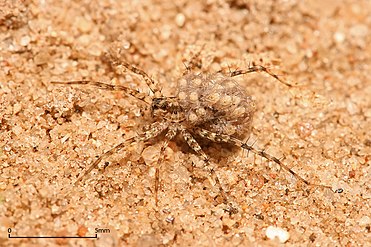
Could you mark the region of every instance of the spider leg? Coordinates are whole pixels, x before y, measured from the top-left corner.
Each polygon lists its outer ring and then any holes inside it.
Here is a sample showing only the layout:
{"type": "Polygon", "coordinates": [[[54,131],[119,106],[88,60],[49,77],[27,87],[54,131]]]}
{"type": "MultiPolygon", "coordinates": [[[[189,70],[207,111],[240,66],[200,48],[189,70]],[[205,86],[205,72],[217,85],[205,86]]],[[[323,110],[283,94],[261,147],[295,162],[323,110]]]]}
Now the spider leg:
{"type": "Polygon", "coordinates": [[[281,79],[275,74],[273,73],[265,67],[260,65],[252,65],[247,68],[248,69],[242,70],[236,70],[231,72],[230,75],[232,77],[249,73],[256,72],[263,72],[269,75],[277,80],[281,83],[289,87],[290,87],[294,86],[281,79]]]}
{"type": "Polygon", "coordinates": [[[155,199],[156,207],[158,204],[158,193],[160,181],[160,175],[159,173],[161,164],[164,159],[164,154],[167,147],[168,147],[169,141],[173,139],[176,135],[178,131],[177,127],[171,126],[168,129],[167,133],[165,135],[165,140],[162,145],[161,148],[159,155],[159,158],[157,159],[155,169],[156,167],[155,178],[155,199]]]}
{"type": "MultiPolygon", "coordinates": [[[[240,147],[244,149],[252,152],[268,160],[277,164],[282,168],[289,172],[290,173],[295,177],[300,180],[304,183],[309,186],[314,186],[321,187],[332,190],[332,187],[325,185],[311,183],[306,180],[300,176],[290,168],[279,160],[279,159],[267,153],[263,150],[259,150],[245,142],[239,140],[239,139],[226,135],[221,134],[217,134],[207,130],[198,128],[194,131],[200,136],[215,142],[220,142],[229,143],[240,147]]],[[[335,189],[335,193],[341,193],[342,189],[340,188],[336,190],[335,189]]]]}
{"type": "Polygon", "coordinates": [[[184,61],[183,63],[186,69],[186,71],[182,74],[184,75],[188,73],[189,73],[196,68],[197,68],[201,69],[202,65],[202,61],[199,57],[205,46],[205,44],[203,44],[199,51],[193,55],[189,61],[187,61],[187,65],[184,61]]]}
{"type": "Polygon", "coordinates": [[[228,200],[226,195],[223,189],[220,181],[213,168],[209,168],[211,167],[210,161],[208,157],[194,138],[186,129],[181,129],[181,133],[183,137],[189,146],[190,147],[199,155],[200,155],[205,164],[204,168],[206,168],[210,173],[215,180],[216,183],[219,189],[219,191],[223,198],[223,202],[227,204],[228,200]]]}
{"type": "Polygon", "coordinates": [[[127,145],[128,145],[135,141],[137,139],[134,137],[132,137],[119,144],[113,148],[103,154],[93,163],[90,166],[83,174],[83,175],[79,177],[75,183],[75,185],[79,182],[86,176],[95,168],[99,165],[98,164],[102,161],[102,159],[107,157],[118,151],[127,145]]]}
{"type": "Polygon", "coordinates": [[[103,154],[89,166],[89,168],[79,177],[75,183],[75,185],[79,182],[86,176],[95,168],[97,167],[102,160],[103,159],[109,156],[123,148],[128,145],[136,141],[146,141],[152,138],[157,136],[161,133],[168,128],[168,125],[165,123],[154,122],[156,123],[151,124],[149,130],[141,134],[141,135],[130,138],[119,144],[113,148],[107,151],[103,154]]]}
{"type": "Polygon", "coordinates": [[[160,93],[160,91],[158,90],[156,82],[144,71],[141,69],[132,65],[125,61],[124,60],[120,61],[116,58],[109,54],[105,54],[107,55],[105,56],[111,64],[112,67],[116,67],[122,66],[134,73],[141,76],[145,81],[150,90],[155,94],[156,92],[160,93]]]}
{"type": "Polygon", "coordinates": [[[123,91],[127,94],[132,96],[148,104],[144,99],[145,99],[146,95],[138,90],[129,88],[121,85],[113,85],[95,81],[83,80],[78,80],[76,81],[68,81],[64,82],[60,81],[51,81],[52,84],[76,85],[91,85],[103,90],[114,91],[123,91]]]}

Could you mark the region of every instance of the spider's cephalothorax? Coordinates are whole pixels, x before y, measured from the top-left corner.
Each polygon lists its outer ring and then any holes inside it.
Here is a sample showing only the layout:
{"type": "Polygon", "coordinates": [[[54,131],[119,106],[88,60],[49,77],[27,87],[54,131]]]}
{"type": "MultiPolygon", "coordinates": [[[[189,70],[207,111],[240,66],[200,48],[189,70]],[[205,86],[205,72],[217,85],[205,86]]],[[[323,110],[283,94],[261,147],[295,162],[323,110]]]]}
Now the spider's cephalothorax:
{"type": "Polygon", "coordinates": [[[157,121],[161,120],[165,120],[172,123],[179,123],[185,120],[185,119],[182,107],[179,104],[178,100],[174,97],[159,97],[153,99],[151,105],[151,115],[154,121],[158,120],[157,121]]]}
{"type": "MultiPolygon", "coordinates": [[[[214,179],[225,202],[227,198],[212,165],[208,157],[194,137],[198,136],[213,142],[232,144],[274,162],[289,172],[305,184],[323,187],[331,190],[329,186],[313,184],[304,179],[297,174],[275,157],[270,155],[263,150],[259,150],[243,141],[242,137],[249,137],[252,118],[255,108],[255,104],[251,97],[231,78],[235,76],[260,71],[268,74],[287,86],[291,86],[262,66],[251,66],[245,70],[236,70],[227,75],[219,72],[212,74],[195,73],[190,70],[179,79],[176,96],[170,97],[164,97],[154,81],[142,70],[124,61],[120,62],[114,59],[110,58],[112,65],[117,66],[121,65],[144,79],[154,96],[150,99],[152,123],[148,125],[143,133],[128,139],[101,155],[78,179],[76,183],[80,181],[95,168],[96,168],[103,159],[134,142],[147,141],[164,133],[165,137],[156,163],[155,198],[157,205],[157,194],[159,187],[159,167],[163,159],[165,151],[170,141],[179,133],[185,141],[201,158],[204,162],[204,167],[214,179]]],[[[113,85],[92,81],[72,81],[68,82],[51,82],[57,84],[89,84],[105,90],[122,91],[146,103],[145,96],[138,90],[118,85],[113,85]]],[[[335,191],[341,193],[342,188],[335,191]]]]}

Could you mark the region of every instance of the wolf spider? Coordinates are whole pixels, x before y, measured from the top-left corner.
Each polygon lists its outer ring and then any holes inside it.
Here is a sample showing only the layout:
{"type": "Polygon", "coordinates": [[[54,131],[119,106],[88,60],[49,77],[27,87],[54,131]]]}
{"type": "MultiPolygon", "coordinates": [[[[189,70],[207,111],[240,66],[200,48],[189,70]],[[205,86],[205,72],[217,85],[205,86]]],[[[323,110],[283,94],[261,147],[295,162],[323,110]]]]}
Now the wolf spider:
{"type": "MultiPolygon", "coordinates": [[[[243,136],[249,136],[253,113],[255,109],[255,104],[251,97],[234,81],[233,77],[254,72],[263,72],[289,87],[290,85],[271,72],[265,67],[257,65],[249,65],[246,70],[240,70],[230,71],[229,76],[219,72],[211,74],[195,73],[189,66],[178,82],[177,94],[172,97],[165,97],[158,88],[156,83],[147,73],[125,61],[119,61],[109,56],[109,61],[112,67],[121,66],[143,78],[151,92],[153,96],[147,96],[138,90],[119,85],[112,85],[100,82],[87,80],[60,82],[53,80],[52,84],[83,85],[91,85],[103,90],[116,91],[122,91],[127,94],[150,105],[150,111],[153,122],[146,126],[145,131],[134,137],[128,139],[114,147],[97,158],[81,176],[77,179],[76,184],[97,167],[102,160],[134,142],[145,142],[162,134],[166,136],[162,144],[159,156],[156,162],[155,171],[155,201],[157,206],[160,180],[159,166],[163,160],[164,153],[169,143],[176,135],[180,134],[188,145],[203,161],[204,167],[215,181],[221,195],[226,203],[227,198],[210,160],[194,137],[194,135],[213,142],[231,144],[253,153],[279,165],[308,186],[320,186],[331,190],[330,186],[315,184],[309,182],[297,174],[277,158],[267,153],[263,150],[259,150],[246,142],[242,141],[243,136]]],[[[338,189],[334,192],[342,193],[342,189],[338,189]]]]}

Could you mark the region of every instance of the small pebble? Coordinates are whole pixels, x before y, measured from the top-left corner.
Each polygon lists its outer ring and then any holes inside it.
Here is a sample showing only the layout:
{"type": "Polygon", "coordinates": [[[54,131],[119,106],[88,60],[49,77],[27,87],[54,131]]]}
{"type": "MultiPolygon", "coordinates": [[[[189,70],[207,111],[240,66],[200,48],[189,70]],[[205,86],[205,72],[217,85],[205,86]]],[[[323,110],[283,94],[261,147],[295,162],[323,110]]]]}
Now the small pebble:
{"type": "Polygon", "coordinates": [[[14,103],[13,110],[13,114],[16,115],[18,113],[22,110],[22,105],[18,103],[16,103],[15,105],[14,103]]]}
{"type": "Polygon", "coordinates": [[[48,63],[48,62],[50,59],[50,55],[46,52],[41,51],[40,53],[36,54],[34,58],[33,58],[36,65],[40,65],[48,63]]]}
{"type": "Polygon", "coordinates": [[[149,146],[143,150],[142,155],[143,158],[146,165],[150,166],[154,164],[157,161],[159,153],[160,152],[157,147],[153,146],[149,146]]]}
{"type": "Polygon", "coordinates": [[[281,228],[273,226],[269,226],[266,230],[266,235],[269,239],[273,240],[277,237],[280,243],[284,243],[288,240],[290,236],[288,232],[285,230],[281,228]]]}
{"type": "Polygon", "coordinates": [[[184,14],[180,13],[176,15],[176,17],[175,21],[178,26],[179,27],[183,27],[185,23],[185,18],[184,14]]]}
{"type": "Polygon", "coordinates": [[[371,224],[371,218],[369,216],[365,215],[359,220],[359,225],[362,226],[366,226],[370,224],[371,224]]]}
{"type": "Polygon", "coordinates": [[[334,38],[335,42],[339,43],[343,43],[345,40],[345,34],[341,32],[337,32],[334,34],[334,38]]]}
{"type": "Polygon", "coordinates": [[[27,46],[30,42],[31,40],[29,36],[23,36],[20,41],[20,45],[23,46],[27,46]]]}
{"type": "Polygon", "coordinates": [[[76,21],[77,27],[81,32],[86,33],[90,32],[92,30],[93,26],[92,22],[82,17],[78,17],[76,21]]]}
{"type": "Polygon", "coordinates": [[[350,33],[352,36],[359,37],[366,37],[364,36],[368,35],[368,29],[367,25],[361,24],[357,24],[359,25],[354,25],[354,26],[350,28],[350,33]]]}
{"type": "Polygon", "coordinates": [[[85,226],[81,225],[80,225],[77,232],[77,235],[81,237],[84,237],[88,231],[88,230],[85,226]]]}

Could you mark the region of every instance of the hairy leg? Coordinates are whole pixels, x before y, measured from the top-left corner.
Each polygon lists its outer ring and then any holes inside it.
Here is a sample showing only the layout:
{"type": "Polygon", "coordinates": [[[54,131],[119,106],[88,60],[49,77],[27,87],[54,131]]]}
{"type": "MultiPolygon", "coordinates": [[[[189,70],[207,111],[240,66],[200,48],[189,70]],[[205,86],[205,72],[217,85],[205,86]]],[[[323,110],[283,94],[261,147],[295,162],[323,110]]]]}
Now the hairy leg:
{"type": "Polygon", "coordinates": [[[181,131],[181,133],[183,137],[189,146],[190,147],[199,155],[200,155],[205,164],[204,168],[208,170],[215,181],[219,189],[219,191],[223,199],[223,202],[227,204],[228,202],[228,198],[225,193],[220,182],[220,181],[211,165],[208,157],[197,142],[193,137],[187,130],[183,128],[181,131]]]}
{"type": "Polygon", "coordinates": [[[273,73],[265,67],[260,65],[251,65],[253,66],[249,66],[247,69],[243,70],[236,70],[231,72],[230,75],[232,77],[249,73],[258,72],[263,72],[269,75],[277,80],[281,83],[289,87],[290,87],[294,86],[281,79],[275,74],[273,73]]]}
{"type": "Polygon", "coordinates": [[[205,44],[203,44],[199,51],[193,55],[187,63],[183,62],[184,65],[186,69],[183,74],[184,75],[191,72],[192,70],[197,69],[195,68],[201,69],[202,65],[202,60],[200,59],[200,55],[203,50],[205,46],[205,44]]]}
{"type": "Polygon", "coordinates": [[[117,58],[114,58],[112,55],[108,54],[107,53],[105,57],[109,60],[108,61],[111,63],[112,67],[116,67],[122,66],[127,69],[136,74],[141,76],[145,81],[150,90],[155,94],[158,93],[160,93],[156,83],[146,72],[141,69],[134,66],[123,60],[122,61],[117,58]]]}
{"type": "Polygon", "coordinates": [[[164,159],[164,155],[165,151],[168,146],[170,140],[171,140],[176,136],[178,129],[175,127],[169,126],[168,130],[165,136],[165,139],[161,147],[160,153],[159,154],[159,158],[157,159],[155,169],[156,167],[155,178],[155,199],[156,207],[158,204],[158,193],[160,181],[160,169],[162,162],[164,159]]]}
{"type": "Polygon", "coordinates": [[[122,91],[129,95],[130,95],[148,104],[144,99],[145,99],[146,95],[138,90],[119,85],[113,85],[95,81],[83,80],[79,80],[75,81],[65,81],[67,82],[53,81],[50,83],[55,84],[74,85],[91,85],[103,90],[114,91],[122,91]]]}
{"type": "Polygon", "coordinates": [[[148,131],[145,132],[139,135],[128,139],[109,150],[100,156],[96,161],[92,163],[86,171],[79,177],[75,183],[76,184],[79,182],[86,176],[94,169],[95,169],[104,158],[108,157],[114,153],[117,152],[126,146],[134,142],[145,141],[146,141],[157,136],[168,128],[168,125],[165,123],[154,122],[156,123],[151,124],[148,131]]]}
{"type": "MultiPolygon", "coordinates": [[[[204,129],[198,129],[197,128],[196,133],[200,136],[215,142],[221,142],[233,144],[233,145],[238,146],[250,152],[250,151],[268,160],[277,164],[282,168],[290,173],[299,180],[309,186],[314,186],[321,187],[332,190],[331,186],[310,183],[306,180],[293,171],[293,170],[283,163],[277,158],[267,153],[263,150],[259,150],[253,147],[253,145],[250,145],[236,138],[226,135],[220,135],[204,129]]],[[[335,192],[340,193],[343,191],[340,187],[339,189],[335,190],[335,192]]]]}

